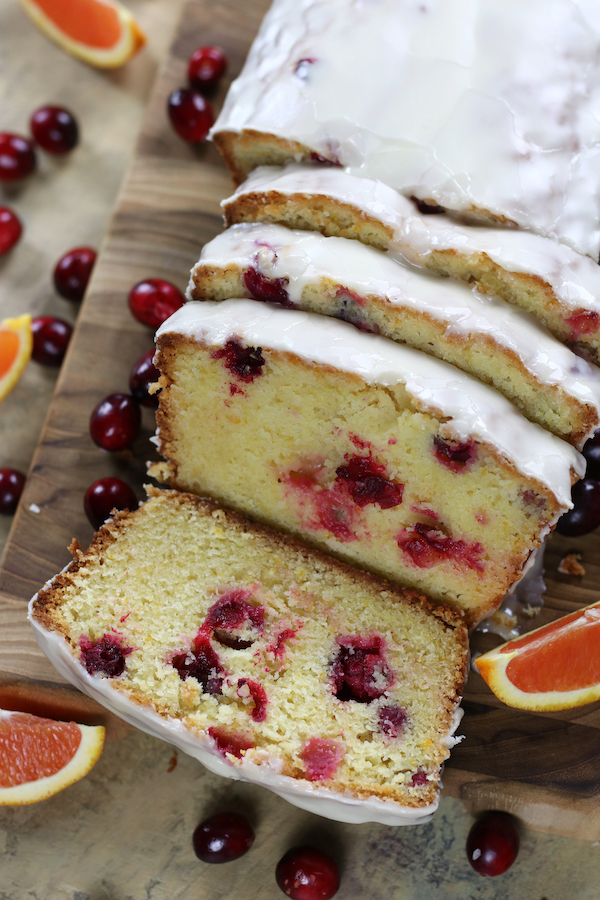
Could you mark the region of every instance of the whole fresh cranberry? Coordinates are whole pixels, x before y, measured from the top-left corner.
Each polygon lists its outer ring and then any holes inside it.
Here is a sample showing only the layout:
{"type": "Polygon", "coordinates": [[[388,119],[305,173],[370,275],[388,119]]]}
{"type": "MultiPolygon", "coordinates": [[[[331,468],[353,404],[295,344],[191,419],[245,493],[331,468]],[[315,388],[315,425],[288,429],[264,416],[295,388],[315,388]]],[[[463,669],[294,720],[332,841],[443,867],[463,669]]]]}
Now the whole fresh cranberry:
{"type": "Polygon", "coordinates": [[[84,495],[84,510],[92,526],[97,530],[108,517],[113,509],[121,510],[128,509],[133,510],[137,508],[138,502],[135,493],[129,485],[117,477],[106,477],[96,481],[89,486],[84,495]]]}
{"type": "Polygon", "coordinates": [[[142,405],[152,408],[158,408],[158,394],[149,394],[149,386],[153,384],[159,380],[160,373],[153,363],[154,349],[150,349],[143,354],[136,362],[131,371],[129,382],[130,391],[136,401],[142,405]]]}
{"type": "Polygon", "coordinates": [[[57,291],[62,297],[68,300],[79,302],[83,299],[96,259],[96,251],[89,247],[78,247],[70,250],[61,257],[54,270],[54,284],[57,291]]]}
{"type": "Polygon", "coordinates": [[[78,144],[79,138],[78,125],[72,113],[63,107],[48,105],[36,110],[31,117],[30,126],[33,138],[40,147],[47,152],[54,155],[62,155],[68,153],[78,144]]]}
{"type": "Polygon", "coordinates": [[[578,537],[594,531],[600,524],[600,481],[592,478],[585,478],[574,484],[572,491],[573,508],[565,513],[558,521],[556,528],[559,533],[567,536],[578,537]]]}
{"type": "Polygon", "coordinates": [[[190,87],[200,92],[213,89],[225,72],[227,65],[226,56],[220,48],[215,46],[204,46],[195,50],[189,59],[188,68],[188,78],[190,87]]]}
{"type": "Polygon", "coordinates": [[[587,462],[587,467],[586,476],[598,479],[600,476],[600,428],[586,443],[583,448],[582,452],[587,462]]]}
{"type": "Polygon", "coordinates": [[[473,824],[468,836],[466,848],[467,857],[472,867],[481,875],[493,877],[501,874],[508,870],[515,860],[519,849],[519,836],[514,818],[508,813],[496,811],[491,811],[486,813],[473,824]]]}
{"type": "Polygon", "coordinates": [[[185,298],[179,289],[171,283],[163,279],[157,278],[148,278],[138,283],[131,289],[128,300],[130,311],[137,320],[156,329],[178,309],[185,304],[185,298]]]}
{"type": "Polygon", "coordinates": [[[339,869],[334,859],[326,853],[309,846],[302,846],[290,849],[278,863],[276,870],[276,880],[283,893],[294,900],[328,900],[336,894],[340,885],[340,878],[339,869]]]}
{"type": "Polygon", "coordinates": [[[201,143],[205,140],[211,127],[214,123],[214,114],[211,104],[197,91],[190,88],[182,88],[172,92],[168,100],[168,115],[174,129],[181,139],[190,143],[201,143]]]}
{"type": "Polygon", "coordinates": [[[249,823],[242,815],[231,812],[226,812],[211,816],[199,824],[193,833],[193,845],[196,856],[205,863],[223,863],[235,860],[246,854],[253,844],[255,837],[254,831],[249,823]]]}
{"type": "Polygon", "coordinates": [[[93,440],[100,448],[110,452],[115,452],[123,450],[129,447],[138,435],[141,424],[141,412],[139,406],[131,395],[122,393],[115,393],[106,397],[95,407],[90,418],[90,433],[93,440]]]}
{"type": "Polygon", "coordinates": [[[16,509],[25,484],[25,477],[20,471],[10,468],[0,468],[0,514],[7,515],[12,515],[16,509]]]}
{"type": "Polygon", "coordinates": [[[0,182],[10,182],[17,181],[28,176],[34,171],[36,164],[35,152],[32,143],[28,139],[16,134],[7,132],[0,132],[0,182]]]}
{"type": "Polygon", "coordinates": [[[22,226],[20,220],[10,208],[6,207],[0,207],[0,256],[11,250],[18,241],[22,232],[22,226]]]}
{"type": "Polygon", "coordinates": [[[58,367],[62,364],[73,330],[72,326],[64,320],[57,317],[47,316],[40,316],[32,319],[31,326],[33,337],[32,359],[42,365],[50,367],[58,367]]]}

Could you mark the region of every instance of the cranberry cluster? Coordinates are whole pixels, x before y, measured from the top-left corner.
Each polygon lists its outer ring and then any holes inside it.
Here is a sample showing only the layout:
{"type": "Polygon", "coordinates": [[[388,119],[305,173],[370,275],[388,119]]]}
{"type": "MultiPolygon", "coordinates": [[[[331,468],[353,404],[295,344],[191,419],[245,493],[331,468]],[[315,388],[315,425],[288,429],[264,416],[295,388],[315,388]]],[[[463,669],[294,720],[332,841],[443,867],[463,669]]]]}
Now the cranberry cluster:
{"type": "MultiPolygon", "coordinates": [[[[35,144],[43,150],[54,155],[60,155],[70,152],[77,144],[79,139],[77,122],[68,109],[56,106],[44,106],[33,113],[30,120],[31,139],[12,132],[0,132],[0,182],[9,183],[20,181],[32,174],[36,167],[36,157],[35,144]]],[[[22,225],[16,213],[7,207],[0,207],[0,255],[10,251],[18,241],[22,232],[22,225]]]]}
{"type": "Polygon", "coordinates": [[[215,120],[213,109],[206,95],[211,95],[225,72],[227,65],[227,60],[222,50],[214,46],[205,46],[197,49],[190,57],[188,63],[188,79],[189,87],[175,89],[168,98],[167,110],[171,125],[180,138],[189,143],[200,143],[204,142],[215,120]]]}
{"type": "MultiPolygon", "coordinates": [[[[158,408],[158,396],[149,393],[149,387],[159,379],[159,373],[153,363],[154,351],[152,347],[139,357],[132,367],[129,379],[129,393],[118,392],[108,395],[99,402],[92,412],[89,425],[91,438],[97,446],[106,451],[116,453],[129,449],[137,437],[141,427],[141,407],[158,408]]],[[[163,279],[149,278],[137,283],[129,292],[128,303],[131,313],[138,321],[155,329],[185,303],[184,297],[177,287],[163,279]]],[[[84,509],[91,524],[98,529],[114,509],[120,510],[134,508],[138,505],[135,493],[127,483],[116,477],[108,477],[97,480],[89,487],[84,496],[84,509]]]]}
{"type": "MultiPolygon", "coordinates": [[[[285,895],[295,900],[330,900],[338,891],[340,884],[340,875],[338,865],[330,855],[313,847],[305,845],[291,848],[277,864],[275,875],[277,884],[285,895]]],[[[197,857],[204,862],[217,864],[233,861],[246,854],[252,846],[255,839],[255,833],[248,820],[238,813],[224,812],[208,817],[198,825],[193,834],[193,846],[197,857]]]]}

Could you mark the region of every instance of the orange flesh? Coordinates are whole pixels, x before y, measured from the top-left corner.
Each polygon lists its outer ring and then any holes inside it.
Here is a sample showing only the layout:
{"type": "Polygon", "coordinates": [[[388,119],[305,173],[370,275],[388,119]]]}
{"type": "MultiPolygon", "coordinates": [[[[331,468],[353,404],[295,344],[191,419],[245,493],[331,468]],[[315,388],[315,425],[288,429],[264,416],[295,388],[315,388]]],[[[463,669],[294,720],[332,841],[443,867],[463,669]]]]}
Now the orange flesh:
{"type": "Polygon", "coordinates": [[[3,378],[12,366],[18,354],[20,343],[19,337],[14,331],[6,330],[0,330],[0,378],[3,378]]]}
{"type": "Polygon", "coordinates": [[[57,27],[66,35],[73,40],[91,47],[102,49],[109,49],[117,44],[121,37],[121,26],[118,13],[115,9],[100,0],[35,0],[36,4],[57,27]]]}
{"type": "Polygon", "coordinates": [[[34,781],[53,775],[64,767],[73,758],[81,742],[82,734],[77,725],[73,723],[58,722],[22,713],[15,713],[9,717],[0,719],[0,789],[34,781]]]}
{"type": "Polygon", "coordinates": [[[570,615],[546,627],[540,632],[531,634],[511,643],[506,652],[526,647],[507,664],[506,675],[514,686],[526,693],[535,693],[576,690],[600,684],[600,608],[591,611],[585,610],[570,615]]]}

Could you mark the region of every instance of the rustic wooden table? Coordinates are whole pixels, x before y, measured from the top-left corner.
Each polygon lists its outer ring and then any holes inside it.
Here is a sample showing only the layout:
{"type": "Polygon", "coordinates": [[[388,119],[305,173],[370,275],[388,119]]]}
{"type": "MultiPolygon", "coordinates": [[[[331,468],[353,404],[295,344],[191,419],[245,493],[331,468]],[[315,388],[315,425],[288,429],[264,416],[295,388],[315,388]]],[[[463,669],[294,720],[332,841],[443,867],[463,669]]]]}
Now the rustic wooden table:
{"type": "MultiPolygon", "coordinates": [[[[369,897],[398,900],[501,900],[518,897],[528,900],[558,900],[568,893],[580,900],[597,899],[600,881],[600,847],[598,842],[573,841],[524,829],[519,860],[507,874],[493,880],[480,878],[470,869],[464,854],[465,837],[473,819],[458,800],[443,799],[435,820],[427,826],[399,829],[376,826],[344,826],[293,810],[283,801],[250,786],[231,783],[206,773],[199,764],[146,735],[136,733],[108,745],[91,775],[55,797],[34,806],[0,810],[0,897],[7,900],[42,897],[46,900],[102,900],[198,898],[278,898],[273,872],[277,860],[290,845],[309,839],[331,850],[342,862],[344,876],[339,898],[369,897]],[[251,855],[226,867],[210,867],[197,862],[191,848],[191,832],[201,817],[223,807],[245,810],[256,825],[257,839],[251,855]]],[[[122,70],[102,74],[64,55],[29,24],[15,0],[5,0],[0,7],[0,129],[26,132],[29,115],[38,106],[48,102],[63,103],[78,115],[83,137],[80,147],[67,160],[43,158],[38,173],[21,186],[3,190],[1,197],[18,211],[26,230],[17,251],[0,260],[0,317],[22,313],[57,315],[74,322],[79,309],[56,296],[50,283],[53,264],[68,247],[84,244],[100,247],[129,161],[159,62],[165,56],[181,5],[180,0],[130,0],[129,4],[151,40],[142,54],[122,70]]],[[[58,374],[31,363],[18,386],[0,408],[0,464],[28,470],[58,374]]],[[[11,520],[0,516],[0,552],[7,539],[11,520]]]]}

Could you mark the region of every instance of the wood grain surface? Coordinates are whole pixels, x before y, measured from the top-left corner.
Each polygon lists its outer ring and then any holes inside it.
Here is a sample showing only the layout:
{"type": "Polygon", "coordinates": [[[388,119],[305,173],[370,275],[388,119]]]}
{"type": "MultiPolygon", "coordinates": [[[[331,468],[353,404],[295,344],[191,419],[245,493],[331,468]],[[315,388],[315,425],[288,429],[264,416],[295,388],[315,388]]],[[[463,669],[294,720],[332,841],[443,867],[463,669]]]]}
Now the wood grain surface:
{"type": "MultiPolygon", "coordinates": [[[[129,728],[63,682],[37,647],[26,622],[26,603],[36,590],[71,559],[67,547],[74,536],[85,546],[93,535],[83,511],[82,497],[89,484],[102,476],[117,475],[135,486],[141,500],[147,459],[155,458],[149,439],[154,430],[153,413],[144,409],[143,431],[132,450],[113,457],[96,448],[88,435],[89,414],[100,399],[115,391],[126,391],[132,363],[152,345],[153,333],[131,317],[126,301],[130,286],[144,277],[163,277],[184,288],[202,246],[223,228],[218,202],[232,192],[229,177],[213,145],[196,148],[182,143],[170,129],[165,112],[169,91],[184,84],[187,57],[200,43],[223,46],[230,61],[228,80],[238,73],[268,2],[188,0],[174,42],[153,90],[132,166],[124,182],[62,370],[0,568],[0,706],[76,717],[83,722],[105,722],[113,739],[121,736],[129,728]]],[[[462,798],[472,812],[493,807],[512,811],[534,828],[575,837],[600,840],[600,703],[561,713],[530,714],[508,709],[495,698],[477,674],[472,673],[467,688],[461,732],[467,738],[455,748],[444,774],[445,793],[462,798]]],[[[594,534],[578,540],[552,536],[546,555],[547,603],[535,622],[535,627],[597,600],[600,586],[600,535],[594,534]],[[574,550],[583,554],[584,577],[561,576],[557,571],[560,558],[574,550]]],[[[473,649],[487,649],[499,642],[497,636],[477,634],[473,649]]],[[[265,799],[289,819],[301,813],[269,796],[265,799]]],[[[214,104],[221,103],[228,83],[222,84],[214,104]]]]}

